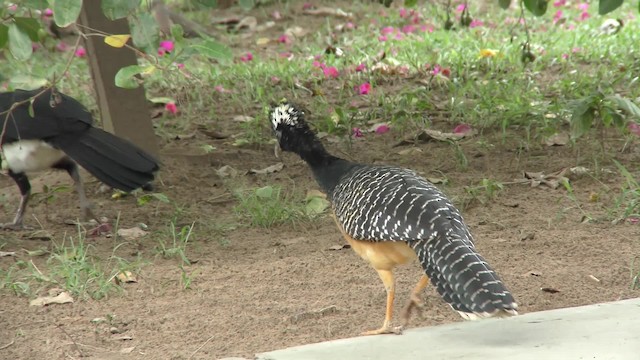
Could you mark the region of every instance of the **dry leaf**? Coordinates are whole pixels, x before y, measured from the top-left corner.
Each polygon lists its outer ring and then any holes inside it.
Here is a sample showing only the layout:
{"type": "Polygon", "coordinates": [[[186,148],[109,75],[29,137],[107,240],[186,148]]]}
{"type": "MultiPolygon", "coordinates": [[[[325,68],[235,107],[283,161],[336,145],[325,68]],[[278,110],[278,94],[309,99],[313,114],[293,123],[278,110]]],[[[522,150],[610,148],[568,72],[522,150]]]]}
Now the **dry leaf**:
{"type": "Polygon", "coordinates": [[[255,28],[256,32],[260,32],[261,33],[270,28],[274,27],[276,23],[273,21],[268,21],[263,24],[260,25],[255,28]]]}
{"type": "Polygon", "coordinates": [[[16,256],[15,255],[17,254],[14,252],[8,252],[0,251],[0,257],[16,256]]]}
{"type": "Polygon", "coordinates": [[[133,340],[133,337],[128,335],[122,335],[124,336],[120,336],[112,338],[112,340],[116,340],[125,341],[133,340]]]}
{"type": "Polygon", "coordinates": [[[601,281],[601,280],[597,278],[593,275],[589,275],[589,278],[594,281],[598,283],[602,282],[601,281]]]}
{"type": "Polygon", "coordinates": [[[49,232],[45,230],[36,230],[29,235],[29,239],[39,240],[48,241],[52,239],[53,235],[49,232]]]}
{"type": "Polygon", "coordinates": [[[568,133],[563,132],[561,133],[557,133],[547,138],[545,142],[547,146],[563,146],[570,142],[570,137],[568,133]]]}
{"type": "Polygon", "coordinates": [[[565,175],[568,169],[567,168],[555,173],[546,175],[541,172],[523,172],[524,177],[531,185],[531,187],[536,187],[543,184],[553,189],[558,188],[564,181],[568,182],[569,180],[565,175]]]}
{"type": "Polygon", "coordinates": [[[352,246],[348,244],[344,244],[342,245],[334,245],[328,248],[328,250],[330,250],[335,251],[345,249],[350,249],[351,247],[352,246]]]}
{"type": "Polygon", "coordinates": [[[271,41],[271,39],[264,37],[258,39],[257,38],[256,45],[260,46],[264,46],[270,43],[271,41]]]}
{"type": "Polygon", "coordinates": [[[410,138],[406,138],[393,146],[395,147],[405,145],[415,144],[421,142],[426,142],[434,140],[441,141],[455,141],[472,136],[476,134],[476,130],[471,130],[464,133],[447,133],[436,130],[430,129],[425,129],[417,134],[410,138]]]}
{"type": "Polygon", "coordinates": [[[323,192],[319,190],[313,189],[309,190],[308,189],[305,200],[308,200],[314,197],[318,197],[324,199],[326,199],[327,195],[323,192]]]}
{"type": "Polygon", "coordinates": [[[422,153],[423,151],[422,149],[415,147],[411,147],[399,151],[398,154],[403,155],[416,155],[422,153]]]}
{"type": "Polygon", "coordinates": [[[258,23],[256,18],[252,16],[247,16],[235,24],[234,29],[237,31],[239,31],[246,28],[250,31],[254,31],[258,23]]]}
{"type": "Polygon", "coordinates": [[[30,301],[30,306],[45,306],[51,304],[56,304],[73,303],[74,300],[68,292],[62,292],[56,296],[51,296],[39,297],[35,299],[30,301]]]}
{"type": "Polygon", "coordinates": [[[544,287],[540,289],[542,290],[541,291],[553,294],[556,293],[560,292],[560,290],[553,288],[548,287],[544,287]]]}
{"type": "Polygon", "coordinates": [[[446,184],[448,183],[448,179],[444,178],[427,177],[426,180],[433,184],[446,184]]]}
{"type": "Polygon", "coordinates": [[[282,162],[272,165],[260,170],[252,169],[249,172],[249,174],[268,174],[272,173],[277,172],[283,169],[284,165],[282,162]]]}
{"type": "Polygon", "coordinates": [[[290,37],[296,38],[300,38],[303,37],[308,34],[309,31],[299,26],[292,26],[294,27],[287,28],[284,33],[286,35],[290,37]]]}
{"type": "Polygon", "coordinates": [[[118,283],[137,283],[137,279],[133,273],[129,271],[124,271],[117,274],[115,278],[118,283]]]}
{"type": "Polygon", "coordinates": [[[135,346],[131,347],[129,347],[121,349],[119,352],[122,354],[128,354],[132,352],[135,348],[135,346]]]}
{"type": "Polygon", "coordinates": [[[119,236],[125,239],[126,240],[133,240],[141,237],[146,235],[148,232],[143,230],[138,227],[132,227],[134,228],[123,229],[125,228],[118,229],[117,234],[119,236]]]}
{"type": "Polygon", "coordinates": [[[253,120],[254,120],[254,118],[250,116],[242,115],[236,115],[238,116],[234,116],[232,120],[236,122],[249,122],[253,120]]]}
{"type": "Polygon", "coordinates": [[[216,171],[217,175],[222,178],[228,178],[226,177],[235,178],[238,174],[238,170],[228,165],[224,165],[216,171]]]}
{"type": "Polygon", "coordinates": [[[333,16],[345,18],[349,19],[353,19],[353,13],[349,13],[342,10],[338,8],[322,7],[317,8],[305,9],[302,13],[306,15],[325,16],[333,16]]]}

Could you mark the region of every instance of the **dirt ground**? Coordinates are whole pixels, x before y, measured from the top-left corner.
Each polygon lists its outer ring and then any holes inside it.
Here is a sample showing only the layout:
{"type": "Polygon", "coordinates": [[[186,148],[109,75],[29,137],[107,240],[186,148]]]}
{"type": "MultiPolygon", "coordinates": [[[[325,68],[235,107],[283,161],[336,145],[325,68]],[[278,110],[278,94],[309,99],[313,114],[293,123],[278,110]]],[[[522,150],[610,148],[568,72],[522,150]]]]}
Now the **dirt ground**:
{"type": "MultiPolygon", "coordinates": [[[[72,304],[31,307],[28,300],[0,290],[0,358],[7,359],[211,359],[234,356],[252,357],[256,353],[292,346],[355,336],[382,324],[386,293],[376,273],[349,249],[329,250],[344,241],[329,215],[317,221],[262,229],[237,224],[231,192],[238,182],[250,187],[276,184],[300,192],[317,188],[305,164],[293,155],[283,154],[281,159],[274,158],[273,147],[236,148],[227,140],[209,140],[199,132],[194,139],[164,142],[162,153],[163,168],[157,190],[183,207],[182,225],[195,221],[195,232],[186,254],[195,263],[186,269],[193,277],[191,289],[183,290],[177,261],[156,256],[157,237],[164,233],[174,210],[168,206],[138,206],[131,196],[115,201],[107,194],[96,193],[97,182],[87,181],[98,214],[114,219],[120,214],[122,228],[145,222],[151,230],[149,235],[118,248],[118,255],[133,261],[138,255],[148,260],[137,275],[138,283],[123,285],[123,292],[98,301],[82,300],[72,304]],[[218,177],[216,170],[227,164],[243,173],[283,161],[283,171],[266,175],[243,175],[232,181],[218,177]],[[197,146],[204,142],[213,144],[217,151],[201,156],[197,146]],[[93,324],[94,318],[110,318],[107,323],[93,324]]],[[[383,135],[369,135],[348,147],[339,142],[326,145],[335,153],[363,162],[392,164],[412,168],[430,178],[448,178],[448,184],[439,186],[459,204],[476,240],[478,249],[502,277],[519,302],[522,313],[638,297],[639,292],[630,288],[635,258],[640,255],[640,225],[624,221],[614,225],[605,215],[614,207],[623,181],[611,161],[594,162],[602,153],[590,138],[574,146],[547,147],[534,144],[528,149],[521,148],[523,134],[510,133],[507,140],[489,131],[460,143],[469,165],[461,169],[450,144],[438,142],[419,143],[416,147],[423,151],[401,156],[398,152],[410,146],[392,147],[402,136],[392,131],[383,135]],[[484,177],[507,183],[523,177],[522,171],[551,173],[577,166],[589,168],[589,175],[571,176],[576,202],[562,189],[508,183],[495,199],[482,202],[470,198],[464,186],[476,186],[484,177]],[[596,218],[594,222],[582,222],[584,213],[596,218]]],[[[36,226],[36,218],[58,241],[66,234],[74,234],[75,228],[64,224],[64,220],[78,215],[76,194],[64,192],[49,204],[34,199],[25,222],[36,226]]],[[[424,293],[427,306],[421,317],[414,317],[411,328],[463,321],[440,300],[433,287],[424,293]]],[[[29,239],[30,232],[0,232],[2,251],[30,250],[51,245],[49,241],[29,239]]],[[[401,308],[422,272],[416,263],[397,270],[397,308],[401,308]]],[[[623,142],[610,138],[606,152],[637,174],[640,146],[619,154],[623,142]]],[[[0,221],[11,220],[19,190],[6,175],[0,178],[0,193],[7,198],[0,221]]],[[[33,176],[34,190],[42,189],[42,185],[70,184],[65,174],[48,172],[33,176]]],[[[99,257],[108,259],[116,244],[112,237],[87,237],[99,257]]],[[[0,269],[7,270],[17,259],[0,257],[0,269]]],[[[42,258],[33,258],[37,266],[44,266],[42,258]]]]}

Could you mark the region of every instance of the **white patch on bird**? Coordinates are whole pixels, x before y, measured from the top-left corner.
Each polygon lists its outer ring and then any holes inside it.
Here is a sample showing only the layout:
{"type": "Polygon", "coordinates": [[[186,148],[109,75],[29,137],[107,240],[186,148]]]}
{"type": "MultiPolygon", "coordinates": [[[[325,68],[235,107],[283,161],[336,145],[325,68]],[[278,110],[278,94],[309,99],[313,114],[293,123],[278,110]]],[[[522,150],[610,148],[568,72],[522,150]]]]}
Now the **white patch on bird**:
{"type": "Polygon", "coordinates": [[[272,110],[271,114],[271,118],[273,129],[277,129],[278,125],[283,124],[293,126],[297,124],[299,115],[305,114],[288,103],[284,103],[277,106],[272,110]]]}
{"type": "Polygon", "coordinates": [[[22,140],[10,143],[6,143],[1,147],[6,161],[6,167],[3,162],[3,167],[8,168],[17,173],[44,170],[49,168],[60,161],[66,156],[65,153],[40,140],[22,140]]]}

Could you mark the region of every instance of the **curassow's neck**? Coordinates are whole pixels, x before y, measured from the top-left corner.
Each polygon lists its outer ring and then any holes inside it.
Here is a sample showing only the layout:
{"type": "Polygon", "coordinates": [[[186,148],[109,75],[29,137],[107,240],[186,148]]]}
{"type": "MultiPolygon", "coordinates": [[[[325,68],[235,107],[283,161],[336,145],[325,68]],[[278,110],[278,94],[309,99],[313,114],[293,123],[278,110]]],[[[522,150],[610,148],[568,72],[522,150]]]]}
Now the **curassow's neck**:
{"type": "Polygon", "coordinates": [[[339,158],[328,153],[320,141],[315,135],[307,134],[308,138],[300,143],[305,144],[294,151],[309,165],[312,170],[315,179],[321,187],[324,192],[330,197],[335,187],[342,177],[345,174],[358,165],[358,164],[339,158]]]}

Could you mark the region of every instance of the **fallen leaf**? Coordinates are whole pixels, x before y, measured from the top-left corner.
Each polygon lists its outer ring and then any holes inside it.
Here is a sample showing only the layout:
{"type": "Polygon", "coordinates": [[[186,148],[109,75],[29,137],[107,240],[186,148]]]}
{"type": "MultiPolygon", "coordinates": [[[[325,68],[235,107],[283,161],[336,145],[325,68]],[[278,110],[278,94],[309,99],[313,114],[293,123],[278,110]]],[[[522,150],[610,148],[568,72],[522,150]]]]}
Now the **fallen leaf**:
{"type": "Polygon", "coordinates": [[[598,283],[602,282],[601,281],[601,280],[597,278],[593,275],[589,275],[588,277],[592,280],[598,283]]]}
{"type": "Polygon", "coordinates": [[[260,46],[264,46],[270,43],[271,41],[271,39],[269,38],[263,37],[256,40],[256,45],[260,46]]]}
{"type": "Polygon", "coordinates": [[[411,147],[399,151],[398,154],[403,155],[416,155],[421,153],[424,151],[420,148],[415,147],[411,147]]]}
{"type": "Polygon", "coordinates": [[[16,253],[14,252],[8,252],[0,251],[0,257],[3,257],[16,256],[16,253]]]}
{"type": "Polygon", "coordinates": [[[292,26],[294,27],[287,28],[284,33],[286,35],[290,37],[297,38],[301,38],[308,34],[309,31],[299,26],[292,26]]]}
{"type": "Polygon", "coordinates": [[[321,197],[313,197],[308,199],[305,207],[305,212],[307,215],[314,216],[322,213],[328,208],[330,204],[325,198],[321,197]]]}
{"type": "Polygon", "coordinates": [[[434,184],[447,184],[449,179],[443,178],[427,177],[426,179],[431,183],[434,184]]]}
{"type": "Polygon", "coordinates": [[[122,354],[128,354],[132,352],[135,348],[135,346],[131,347],[129,347],[121,349],[119,352],[122,354]]]}
{"type": "Polygon", "coordinates": [[[555,173],[545,175],[543,172],[530,172],[524,171],[523,175],[526,181],[530,183],[531,187],[537,187],[542,184],[554,189],[558,188],[562,183],[570,181],[565,175],[568,169],[566,168],[555,173]]]}
{"type": "Polygon", "coordinates": [[[470,132],[473,131],[472,127],[468,124],[459,124],[454,128],[453,133],[456,134],[461,135],[465,135],[470,132]]]}
{"type": "Polygon", "coordinates": [[[570,142],[570,137],[568,133],[562,132],[561,133],[557,133],[547,138],[545,142],[547,146],[563,146],[570,142]]]}
{"type": "Polygon", "coordinates": [[[121,35],[111,35],[107,36],[104,38],[104,42],[108,45],[117,48],[122,48],[127,42],[131,37],[131,35],[125,34],[121,35]]]}
{"type": "Polygon", "coordinates": [[[284,166],[282,162],[272,165],[260,170],[252,169],[247,173],[251,174],[268,174],[277,172],[282,170],[284,166]]]}
{"type": "Polygon", "coordinates": [[[341,245],[334,245],[328,248],[328,250],[336,251],[344,249],[350,249],[351,247],[352,246],[348,244],[345,244],[341,245]]]}
{"type": "Polygon", "coordinates": [[[26,252],[28,256],[36,257],[37,256],[43,256],[48,254],[48,251],[45,249],[38,249],[36,250],[31,251],[27,250],[26,252]]]}
{"type": "Polygon", "coordinates": [[[232,118],[233,121],[238,122],[249,122],[254,120],[254,118],[250,116],[242,115],[237,115],[232,118]]]}
{"type": "Polygon", "coordinates": [[[206,127],[203,125],[201,125],[196,129],[208,137],[212,139],[216,139],[216,140],[229,138],[229,136],[218,132],[214,130],[210,130],[206,127]]]}
{"type": "Polygon", "coordinates": [[[148,232],[143,230],[138,227],[133,227],[131,228],[126,229],[124,228],[118,229],[117,234],[119,236],[126,240],[133,240],[139,238],[148,234],[148,232]]]}
{"type": "Polygon", "coordinates": [[[317,197],[321,198],[326,199],[327,195],[323,192],[319,190],[313,189],[311,189],[307,191],[307,192],[305,200],[308,200],[314,197],[317,197]]]}
{"type": "Polygon", "coordinates": [[[448,133],[432,129],[425,129],[410,138],[406,138],[393,146],[395,147],[405,145],[415,144],[421,142],[428,142],[433,140],[442,141],[457,141],[475,135],[477,131],[473,130],[463,133],[448,133]]]}
{"type": "Polygon", "coordinates": [[[137,283],[137,279],[133,274],[132,272],[128,271],[123,271],[118,274],[117,274],[115,278],[118,283],[137,283]]]}
{"type": "Polygon", "coordinates": [[[29,235],[29,239],[39,240],[48,241],[52,239],[53,235],[49,232],[45,230],[36,230],[29,235]]]}
{"type": "Polygon", "coordinates": [[[88,231],[88,235],[92,237],[95,237],[100,236],[111,233],[113,229],[112,228],[111,224],[107,222],[104,222],[99,225],[88,231]]]}
{"type": "Polygon", "coordinates": [[[353,13],[346,12],[338,8],[322,7],[317,8],[311,8],[303,10],[303,14],[307,15],[324,16],[333,16],[345,18],[349,19],[353,19],[353,13]]]}
{"type": "Polygon", "coordinates": [[[560,292],[560,290],[553,288],[548,287],[544,287],[540,289],[541,291],[553,294],[556,293],[560,292]]]}
{"type": "Polygon", "coordinates": [[[45,306],[51,304],[56,304],[73,303],[74,301],[70,294],[66,292],[62,292],[56,296],[51,296],[39,297],[30,301],[30,306],[45,306]]]}
{"type": "Polygon", "coordinates": [[[229,178],[234,178],[238,175],[239,171],[234,168],[228,165],[225,165],[220,168],[216,170],[216,173],[219,177],[224,178],[231,177],[229,178]]]}
{"type": "Polygon", "coordinates": [[[248,17],[245,17],[235,24],[234,29],[235,31],[239,31],[243,29],[247,29],[251,32],[255,30],[258,23],[257,19],[255,17],[251,16],[246,16],[248,17]]]}

